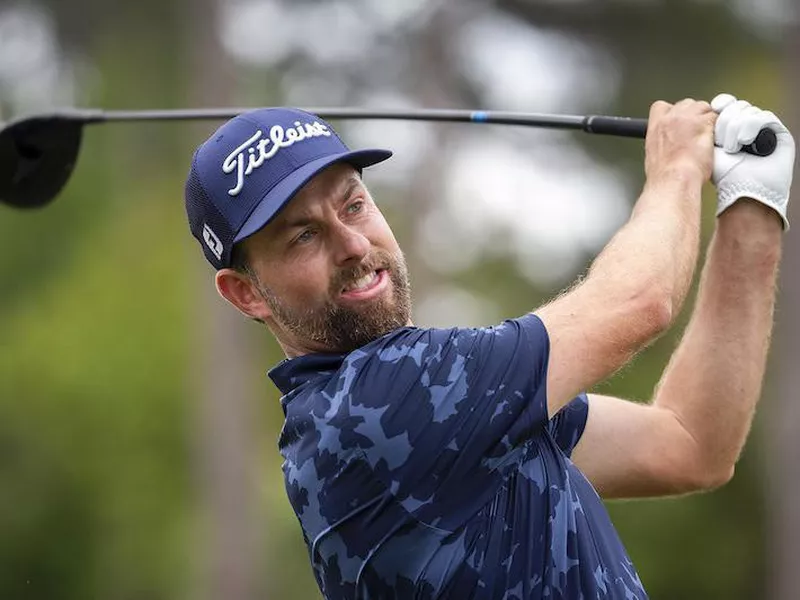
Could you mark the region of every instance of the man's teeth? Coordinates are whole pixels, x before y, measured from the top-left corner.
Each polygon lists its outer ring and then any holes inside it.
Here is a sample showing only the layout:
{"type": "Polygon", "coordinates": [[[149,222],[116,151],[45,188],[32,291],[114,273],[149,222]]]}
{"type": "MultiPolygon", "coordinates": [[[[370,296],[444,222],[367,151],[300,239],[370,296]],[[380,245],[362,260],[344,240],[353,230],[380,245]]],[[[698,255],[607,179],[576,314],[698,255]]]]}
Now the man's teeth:
{"type": "Polygon", "coordinates": [[[370,286],[374,281],[377,277],[377,272],[372,272],[362,277],[346,287],[345,290],[346,291],[362,290],[370,286]]]}

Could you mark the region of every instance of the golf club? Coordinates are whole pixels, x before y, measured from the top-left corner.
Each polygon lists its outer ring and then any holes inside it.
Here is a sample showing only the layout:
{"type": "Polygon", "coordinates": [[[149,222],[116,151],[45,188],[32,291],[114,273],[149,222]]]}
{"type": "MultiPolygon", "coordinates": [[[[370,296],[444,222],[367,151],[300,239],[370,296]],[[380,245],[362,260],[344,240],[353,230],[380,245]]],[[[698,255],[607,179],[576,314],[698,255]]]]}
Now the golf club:
{"type": "MultiPolygon", "coordinates": [[[[83,125],[111,122],[177,120],[219,120],[232,118],[253,108],[208,109],[109,111],[94,109],[68,109],[21,118],[0,126],[0,202],[18,208],[36,208],[44,206],[53,201],[68,180],[76,164],[82,137],[83,125]]],[[[435,109],[397,110],[380,110],[353,108],[304,108],[326,120],[396,120],[479,123],[576,130],[592,133],[644,139],[647,129],[647,119],[596,115],[582,116],[508,112],[435,109]]],[[[775,150],[777,139],[772,129],[762,129],[755,141],[742,150],[755,155],[766,156],[775,150]]]]}

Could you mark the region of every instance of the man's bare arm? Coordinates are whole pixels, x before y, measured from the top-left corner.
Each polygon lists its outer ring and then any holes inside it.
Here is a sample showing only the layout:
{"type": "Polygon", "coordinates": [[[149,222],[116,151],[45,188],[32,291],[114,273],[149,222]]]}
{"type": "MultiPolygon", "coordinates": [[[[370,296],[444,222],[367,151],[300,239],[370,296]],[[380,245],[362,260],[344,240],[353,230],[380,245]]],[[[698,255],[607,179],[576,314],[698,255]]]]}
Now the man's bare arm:
{"type": "Polygon", "coordinates": [[[662,102],[654,103],[650,113],[650,127],[646,142],[646,184],[629,221],[615,236],[593,263],[585,280],[573,289],[535,312],[543,321],[550,337],[550,355],[547,381],[548,411],[552,415],[577,394],[602,380],[624,365],[640,350],[668,327],[682,305],[691,282],[698,254],[701,187],[710,177],[713,155],[713,126],[716,116],[707,103],[685,100],[673,106],[662,102]]]}
{"type": "Polygon", "coordinates": [[[703,479],[710,478],[712,482],[728,481],[745,441],[761,391],[773,323],[776,278],[781,255],[782,225],[776,212],[754,201],[740,200],[719,217],[718,227],[711,244],[696,307],[681,344],[675,353],[656,391],[654,405],[672,412],[691,436],[697,453],[696,466],[703,479]]]}
{"type": "Polygon", "coordinates": [[[781,250],[781,223],[776,212],[752,201],[741,200],[722,214],[708,251],[694,312],[682,339],[660,381],[652,404],[643,405],[605,396],[590,395],[589,419],[583,435],[571,457],[604,498],[672,495],[713,488],[729,481],[748,433],[762,385],[773,320],[776,278],[781,250]]]}

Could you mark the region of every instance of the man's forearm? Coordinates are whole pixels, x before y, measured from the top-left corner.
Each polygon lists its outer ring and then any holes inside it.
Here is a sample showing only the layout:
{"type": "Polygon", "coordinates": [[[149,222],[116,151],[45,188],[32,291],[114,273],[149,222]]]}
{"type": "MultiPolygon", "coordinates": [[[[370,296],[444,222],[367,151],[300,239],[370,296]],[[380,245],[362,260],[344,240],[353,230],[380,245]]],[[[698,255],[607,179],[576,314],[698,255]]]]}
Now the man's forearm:
{"type": "Polygon", "coordinates": [[[691,279],[699,243],[699,219],[702,184],[709,179],[712,168],[714,114],[707,103],[686,99],[674,105],[656,101],[651,107],[645,149],[645,170],[647,182],[630,219],[596,258],[584,280],[569,291],[534,311],[548,332],[550,346],[546,381],[548,410],[553,414],[578,393],[592,387],[629,362],[634,355],[670,326],[691,279]]]}
{"type": "Polygon", "coordinates": [[[768,208],[747,199],[738,202],[719,217],[717,229],[710,244],[694,311],[683,337],[656,391],[654,404],[673,411],[695,442],[697,452],[691,464],[713,483],[725,481],[732,473],[734,465],[744,444],[761,390],[772,329],[776,279],[780,257],[782,229],[778,216],[768,208]]]}
{"type": "Polygon", "coordinates": [[[671,319],[679,312],[690,286],[698,254],[702,180],[694,174],[675,170],[670,176],[647,184],[635,208],[631,218],[593,263],[586,280],[586,284],[604,286],[606,299],[611,303],[623,302],[632,295],[652,293],[665,300],[671,319]]]}

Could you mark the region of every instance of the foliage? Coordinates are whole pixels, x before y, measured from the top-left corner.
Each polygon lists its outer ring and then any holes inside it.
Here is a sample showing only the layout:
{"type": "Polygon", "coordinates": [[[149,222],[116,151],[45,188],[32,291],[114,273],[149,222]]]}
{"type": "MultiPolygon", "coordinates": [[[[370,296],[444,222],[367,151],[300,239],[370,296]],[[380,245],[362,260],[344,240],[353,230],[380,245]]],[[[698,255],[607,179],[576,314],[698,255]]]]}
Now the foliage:
{"type": "MultiPolygon", "coordinates": [[[[59,201],[44,211],[21,214],[0,206],[0,470],[0,598],[194,598],[201,576],[200,546],[206,543],[197,472],[197,403],[191,382],[199,375],[193,352],[198,329],[206,326],[192,309],[200,295],[194,275],[199,253],[187,230],[181,199],[183,176],[199,130],[155,125],[88,130],[77,172],[59,201]]],[[[589,3],[530,3],[506,0],[496,10],[577,36],[587,36],[613,49],[623,65],[622,87],[608,113],[637,114],[654,98],[708,97],[724,87],[774,106],[781,84],[774,66],[776,49],[712,2],[643,3],[634,11],[629,2],[589,3]],[[588,16],[580,10],[594,4],[588,16]]],[[[609,503],[609,510],[653,598],[757,598],[764,582],[764,512],[756,438],[750,444],[734,481],[719,492],[679,499],[609,503]]],[[[91,0],[48,3],[65,48],[89,57],[98,73],[85,102],[106,107],[179,107],[187,96],[190,57],[184,56],[183,2],[130,3],[122,14],[91,0]]],[[[251,331],[261,344],[254,351],[264,368],[254,375],[260,511],[253,527],[264,532],[256,566],[257,589],[274,598],[314,597],[316,590],[299,528],[286,500],[275,443],[283,420],[277,393],[263,373],[280,359],[278,349],[255,324],[251,331]]],[[[525,279],[510,258],[491,256],[447,280],[477,294],[489,293],[503,315],[516,315],[557,292],[525,279]]],[[[634,364],[598,388],[604,392],[647,401],[680,332],[680,327],[638,357],[634,364]]],[[[591,139],[581,140],[596,157],[625,169],[631,180],[642,183],[640,147],[591,139]]],[[[275,69],[242,69],[241,95],[280,97],[279,83],[296,66],[289,60],[275,69]]],[[[481,97],[462,76],[453,76],[452,87],[464,102],[481,97]]],[[[394,205],[400,241],[413,240],[412,220],[394,205]]],[[[369,56],[348,66],[363,87],[370,86],[369,56]]],[[[411,47],[414,32],[403,30],[388,41],[411,47]]],[[[706,240],[714,220],[708,210],[703,221],[706,240]]],[[[398,192],[388,187],[375,195],[395,198],[398,192]]],[[[421,81],[411,73],[398,87],[421,81]]],[[[202,285],[210,286],[210,274],[204,270],[202,285]]]]}

